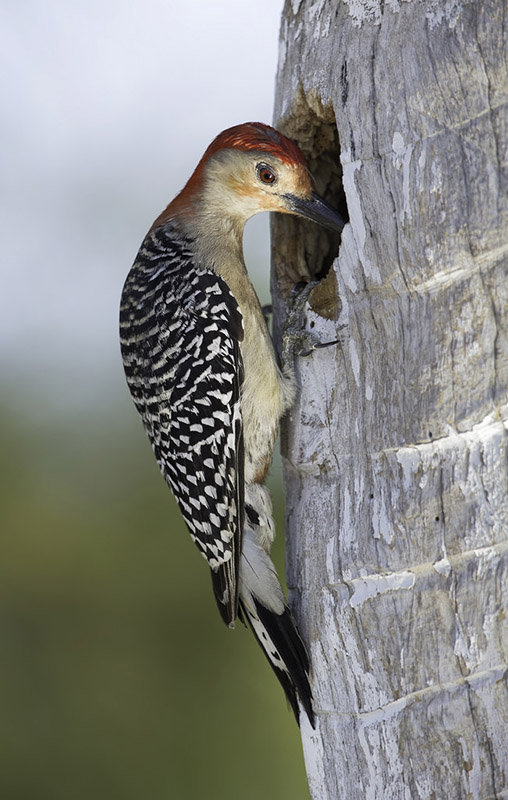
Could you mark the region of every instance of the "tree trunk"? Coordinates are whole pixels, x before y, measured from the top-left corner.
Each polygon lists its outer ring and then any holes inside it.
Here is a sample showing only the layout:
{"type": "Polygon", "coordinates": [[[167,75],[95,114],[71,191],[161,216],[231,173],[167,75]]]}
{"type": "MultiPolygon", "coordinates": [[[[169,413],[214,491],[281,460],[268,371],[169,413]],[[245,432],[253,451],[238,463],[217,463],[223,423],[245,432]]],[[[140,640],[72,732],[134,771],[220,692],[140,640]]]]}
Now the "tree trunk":
{"type": "Polygon", "coordinates": [[[318,177],[318,189],[350,217],[340,244],[319,229],[289,217],[273,221],[275,309],[282,316],[288,287],[301,277],[330,272],[312,295],[307,322],[323,341],[340,338],[340,344],[298,360],[299,399],[283,431],[287,511],[287,571],[293,607],[311,654],[317,727],[301,724],[307,770],[313,800],[508,798],[508,166],[508,35],[507,8],[503,0],[385,0],[286,0],[282,22],[275,125],[301,145],[318,177]]]}

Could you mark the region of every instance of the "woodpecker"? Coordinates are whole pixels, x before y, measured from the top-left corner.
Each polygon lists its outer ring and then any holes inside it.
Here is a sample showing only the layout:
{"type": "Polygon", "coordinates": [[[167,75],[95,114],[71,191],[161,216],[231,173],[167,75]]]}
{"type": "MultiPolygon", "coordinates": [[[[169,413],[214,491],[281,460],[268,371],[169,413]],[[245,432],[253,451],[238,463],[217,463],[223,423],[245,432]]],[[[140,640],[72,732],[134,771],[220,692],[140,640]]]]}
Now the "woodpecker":
{"type": "Polygon", "coordinates": [[[248,623],[279,680],[299,722],[300,703],[314,725],[308,655],[288,607],[270,555],[274,534],[271,499],[264,483],[282,415],[290,408],[296,394],[293,364],[279,365],[259,302],[243,261],[242,239],[245,222],[256,213],[270,211],[300,215],[340,233],[345,221],[317,194],[301,148],[270,126],[259,123],[247,123],[224,130],[211,142],[185,187],[156,219],[143,242],[123,288],[120,315],[121,348],[127,382],[163,476],[173,492],[191,536],[210,567],[214,595],[224,623],[233,628],[236,618],[248,623]]]}

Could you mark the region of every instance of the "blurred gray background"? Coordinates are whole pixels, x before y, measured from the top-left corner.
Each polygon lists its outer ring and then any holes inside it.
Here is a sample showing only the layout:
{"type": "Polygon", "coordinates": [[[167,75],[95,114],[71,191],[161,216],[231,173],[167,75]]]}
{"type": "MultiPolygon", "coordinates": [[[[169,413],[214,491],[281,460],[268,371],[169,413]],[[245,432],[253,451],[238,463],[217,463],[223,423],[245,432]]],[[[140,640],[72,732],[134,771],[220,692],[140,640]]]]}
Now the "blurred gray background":
{"type": "MultiPolygon", "coordinates": [[[[1,2],[1,12],[1,190],[2,279],[0,295],[0,451],[2,556],[0,564],[0,797],[60,800],[155,798],[308,798],[297,729],[274,677],[250,635],[239,626],[233,634],[224,627],[216,610],[205,563],[190,540],[172,498],[160,476],[124,382],[116,330],[121,287],[143,236],[155,217],[184,184],[211,139],[224,127],[251,120],[271,122],[281,0],[196,2],[95,0],[1,2]]],[[[268,221],[265,214],[246,226],[246,259],[263,302],[268,302],[268,221]]],[[[282,527],[279,468],[271,474],[280,531],[282,527]]],[[[275,557],[283,570],[281,536],[275,557]]]]}
{"type": "MultiPolygon", "coordinates": [[[[1,26],[2,170],[1,216],[3,252],[0,327],[0,356],[8,384],[27,377],[41,385],[46,400],[69,408],[68,390],[83,403],[115,382],[119,365],[117,339],[117,306],[122,283],[144,235],[154,218],[186,182],[208,143],[222,129],[251,119],[271,122],[281,1],[272,0],[175,3],[152,0],[61,3],[56,0],[8,2],[3,1],[1,26]]],[[[251,221],[246,232],[249,263],[268,270],[267,215],[251,221]]]]}

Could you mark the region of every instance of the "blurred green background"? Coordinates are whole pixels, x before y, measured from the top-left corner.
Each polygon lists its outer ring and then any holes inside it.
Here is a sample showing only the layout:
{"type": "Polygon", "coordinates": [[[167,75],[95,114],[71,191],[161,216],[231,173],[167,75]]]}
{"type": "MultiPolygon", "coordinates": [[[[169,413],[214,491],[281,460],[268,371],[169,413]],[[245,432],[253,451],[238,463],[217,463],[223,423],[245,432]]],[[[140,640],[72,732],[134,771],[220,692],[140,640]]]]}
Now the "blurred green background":
{"type": "MultiPolygon", "coordinates": [[[[230,632],[219,619],[206,564],[192,543],[157,467],[124,381],[118,342],[118,307],[121,287],[147,228],[188,177],[211,139],[223,128],[249,120],[271,121],[281,1],[196,0],[187,6],[172,0],[28,0],[0,4],[0,79],[2,176],[0,197],[1,273],[0,312],[0,534],[0,798],[8,800],[220,799],[308,800],[299,733],[280,688],[251,634],[240,625],[230,632]]],[[[263,302],[268,302],[268,221],[257,218],[246,227],[246,257],[263,302]]],[[[273,468],[279,534],[274,558],[283,570],[280,468],[273,468]]]]}
{"type": "MultiPolygon", "coordinates": [[[[207,568],[185,530],[172,497],[163,482],[136,417],[121,398],[119,414],[113,409],[65,417],[42,416],[28,425],[23,403],[3,405],[1,432],[1,455],[3,556],[0,568],[1,655],[0,660],[0,797],[66,800],[157,798],[308,798],[297,727],[279,686],[250,633],[239,624],[233,633],[222,624],[214,603],[207,568]]],[[[283,556],[279,537],[276,556],[281,565],[283,556]]]]}

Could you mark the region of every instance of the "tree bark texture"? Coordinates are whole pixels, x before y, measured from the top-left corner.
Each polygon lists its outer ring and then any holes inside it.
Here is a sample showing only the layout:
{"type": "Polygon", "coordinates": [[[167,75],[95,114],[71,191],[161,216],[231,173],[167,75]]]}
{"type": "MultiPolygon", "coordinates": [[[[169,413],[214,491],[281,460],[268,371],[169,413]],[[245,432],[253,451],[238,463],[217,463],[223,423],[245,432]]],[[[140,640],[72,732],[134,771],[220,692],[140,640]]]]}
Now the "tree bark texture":
{"type": "Polygon", "coordinates": [[[330,272],[312,294],[306,323],[324,341],[340,337],[340,344],[298,360],[299,398],[282,432],[287,508],[287,570],[293,607],[311,654],[317,726],[314,732],[304,720],[301,733],[313,800],[508,798],[508,63],[508,7],[502,0],[286,0],[282,22],[274,124],[300,144],[318,178],[318,189],[350,218],[340,244],[316,227],[288,217],[273,221],[275,317],[283,317],[286,291],[297,279],[330,272]]]}

